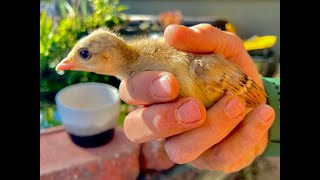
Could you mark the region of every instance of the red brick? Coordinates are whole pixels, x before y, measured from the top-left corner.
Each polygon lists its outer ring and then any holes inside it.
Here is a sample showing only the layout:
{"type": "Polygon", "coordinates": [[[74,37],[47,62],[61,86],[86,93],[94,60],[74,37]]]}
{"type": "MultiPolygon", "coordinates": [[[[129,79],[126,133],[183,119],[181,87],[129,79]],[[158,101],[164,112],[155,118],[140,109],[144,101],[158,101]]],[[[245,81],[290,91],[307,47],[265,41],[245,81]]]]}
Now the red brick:
{"type": "Polygon", "coordinates": [[[126,180],[137,179],[139,172],[139,155],[140,145],[133,143],[127,139],[122,129],[118,128],[116,129],[114,139],[109,143],[101,147],[95,148],[82,148],[72,143],[67,134],[63,128],[55,128],[54,130],[50,129],[44,132],[41,132],[40,141],[40,180],[72,180],[76,179],[81,180],[98,180],[105,179],[126,180]]]}
{"type": "Polygon", "coordinates": [[[176,164],[170,160],[166,153],[164,149],[164,139],[160,139],[162,140],[157,140],[148,142],[143,144],[141,148],[140,163],[141,169],[146,170],[154,170],[159,171],[168,169],[174,166],[176,164]]]}

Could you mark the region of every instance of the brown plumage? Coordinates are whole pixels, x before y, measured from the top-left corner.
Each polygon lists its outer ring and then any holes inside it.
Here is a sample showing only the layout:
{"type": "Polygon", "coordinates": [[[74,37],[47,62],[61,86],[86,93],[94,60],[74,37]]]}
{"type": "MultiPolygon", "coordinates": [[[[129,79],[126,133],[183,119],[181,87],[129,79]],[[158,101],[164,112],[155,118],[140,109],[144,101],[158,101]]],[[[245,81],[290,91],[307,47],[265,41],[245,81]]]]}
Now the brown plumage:
{"type": "Polygon", "coordinates": [[[138,38],[129,42],[124,41],[120,36],[107,29],[98,29],[79,41],[73,48],[66,58],[59,63],[56,68],[58,70],[72,70],[92,72],[108,75],[115,76],[121,80],[129,77],[138,72],[153,70],[170,72],[175,75],[179,83],[181,97],[194,97],[200,100],[208,108],[214,104],[218,100],[228,91],[241,98],[246,102],[246,106],[251,108],[266,102],[266,95],[264,90],[260,87],[245,74],[241,72],[237,66],[226,60],[222,55],[212,54],[196,54],[180,51],[171,47],[161,38],[156,39],[138,38]]]}

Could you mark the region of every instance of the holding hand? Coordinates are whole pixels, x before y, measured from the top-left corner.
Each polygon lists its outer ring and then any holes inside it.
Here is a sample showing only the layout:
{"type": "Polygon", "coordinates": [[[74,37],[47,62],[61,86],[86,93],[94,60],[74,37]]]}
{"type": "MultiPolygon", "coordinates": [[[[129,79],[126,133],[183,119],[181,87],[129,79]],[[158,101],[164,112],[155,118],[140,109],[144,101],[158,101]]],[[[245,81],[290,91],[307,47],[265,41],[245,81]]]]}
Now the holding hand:
{"type": "MultiPolygon", "coordinates": [[[[128,79],[122,81],[120,87],[120,96],[126,103],[136,105],[143,105],[144,107],[135,110],[126,117],[124,124],[124,130],[128,138],[134,142],[141,143],[162,138],[166,138],[165,149],[170,159],[176,163],[190,163],[198,168],[212,170],[220,170],[226,172],[231,172],[240,170],[248,165],[259,155],[263,152],[266,146],[268,138],[268,131],[274,119],[274,111],[269,105],[261,105],[252,110],[250,113],[246,114],[245,104],[237,97],[227,94],[223,97],[213,106],[207,110],[199,100],[189,97],[187,98],[177,99],[179,91],[178,82],[172,74],[167,72],[152,71],[140,72],[128,79]]],[[[189,28],[179,25],[171,25],[165,31],[164,37],[169,45],[181,50],[196,53],[212,53],[223,54],[226,58],[239,66],[241,70],[254,80],[257,84],[263,87],[262,82],[252,60],[245,49],[240,38],[233,34],[222,31],[207,24],[200,24],[189,28]]]]}

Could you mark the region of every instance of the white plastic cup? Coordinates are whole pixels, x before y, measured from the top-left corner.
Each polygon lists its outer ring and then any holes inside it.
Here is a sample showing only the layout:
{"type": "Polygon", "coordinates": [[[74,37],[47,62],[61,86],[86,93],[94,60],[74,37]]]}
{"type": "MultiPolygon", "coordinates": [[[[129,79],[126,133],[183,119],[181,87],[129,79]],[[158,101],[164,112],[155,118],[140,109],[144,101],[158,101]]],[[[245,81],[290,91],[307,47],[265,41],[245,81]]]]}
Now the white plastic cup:
{"type": "Polygon", "coordinates": [[[61,118],[61,120],[72,141],[76,144],[83,147],[95,147],[103,145],[110,141],[113,137],[114,133],[114,128],[116,127],[120,111],[120,101],[118,89],[108,84],[92,82],[87,82],[85,83],[78,83],[64,88],[57,93],[55,99],[58,112],[61,118]]]}

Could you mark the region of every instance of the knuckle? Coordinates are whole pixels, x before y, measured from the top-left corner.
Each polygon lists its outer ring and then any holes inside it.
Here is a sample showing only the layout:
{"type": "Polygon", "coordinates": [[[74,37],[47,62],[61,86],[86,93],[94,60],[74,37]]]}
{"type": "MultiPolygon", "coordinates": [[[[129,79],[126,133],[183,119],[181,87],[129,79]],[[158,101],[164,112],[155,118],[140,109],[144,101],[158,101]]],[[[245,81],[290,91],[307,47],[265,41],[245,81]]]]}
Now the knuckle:
{"type": "Polygon", "coordinates": [[[205,28],[212,29],[219,29],[217,28],[216,28],[210,24],[206,23],[201,23],[201,26],[205,28]]]}
{"type": "Polygon", "coordinates": [[[240,138],[243,139],[243,143],[248,144],[257,144],[258,140],[260,136],[260,135],[255,133],[255,130],[254,132],[244,131],[246,132],[242,132],[238,134],[242,137],[240,138]]]}
{"type": "Polygon", "coordinates": [[[167,131],[170,131],[171,124],[166,123],[167,119],[169,118],[168,114],[169,113],[168,111],[166,112],[162,110],[158,106],[158,108],[153,107],[155,106],[149,106],[151,107],[144,108],[144,110],[142,114],[142,120],[149,128],[152,132],[159,134],[159,133],[163,133],[167,131]],[[166,118],[167,116],[168,118],[166,118]]]}
{"type": "MultiPolygon", "coordinates": [[[[213,160],[211,161],[221,162],[218,164],[224,164],[226,166],[232,163],[233,159],[232,151],[231,153],[227,148],[223,148],[223,149],[217,146],[216,146],[213,151],[212,154],[213,160]]],[[[214,168],[213,166],[212,168],[214,168]]]]}

